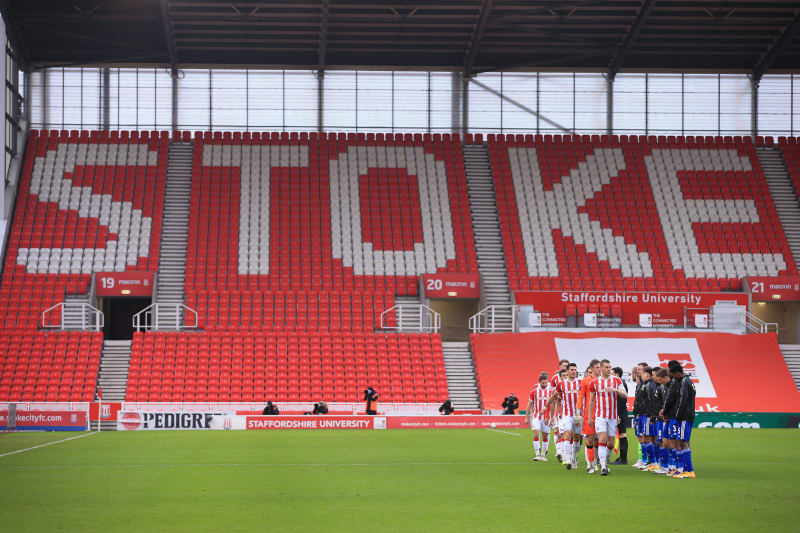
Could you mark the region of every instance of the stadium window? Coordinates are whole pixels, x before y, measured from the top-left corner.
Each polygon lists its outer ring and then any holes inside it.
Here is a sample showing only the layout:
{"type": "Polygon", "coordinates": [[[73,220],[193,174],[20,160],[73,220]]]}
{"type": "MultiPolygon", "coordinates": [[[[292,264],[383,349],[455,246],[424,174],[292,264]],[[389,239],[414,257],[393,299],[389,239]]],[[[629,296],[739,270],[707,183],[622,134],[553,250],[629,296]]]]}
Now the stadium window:
{"type": "Polygon", "coordinates": [[[183,69],[183,77],[177,78],[178,96],[178,129],[211,130],[211,123],[210,102],[211,98],[210,89],[210,69],[183,69]]]}
{"type": "Polygon", "coordinates": [[[132,128],[139,129],[146,125],[151,127],[155,124],[156,114],[155,95],[156,97],[156,77],[154,69],[137,69],[136,74],[136,99],[137,103],[135,124],[132,128]]]}
{"type": "Polygon", "coordinates": [[[47,107],[46,122],[44,126],[47,129],[61,129],[64,123],[64,98],[63,75],[63,69],[49,69],[45,72],[46,94],[46,100],[45,104],[47,107]]]}
{"type": "Polygon", "coordinates": [[[430,73],[420,72],[392,72],[391,124],[393,132],[419,132],[424,131],[429,132],[431,128],[431,118],[430,73]]]}
{"type": "Polygon", "coordinates": [[[247,120],[248,128],[252,131],[260,131],[279,130],[283,129],[284,71],[266,70],[247,70],[247,120]]]}
{"type": "Polygon", "coordinates": [[[356,132],[358,126],[356,113],[357,105],[357,80],[355,71],[329,71],[324,74],[323,97],[323,122],[325,131],[338,132],[356,132]]]}
{"type": "Polygon", "coordinates": [[[719,77],[715,74],[694,74],[684,76],[684,123],[683,134],[697,136],[719,135],[719,77]]]}
{"type": "Polygon", "coordinates": [[[284,94],[283,105],[284,112],[283,129],[289,131],[316,131],[318,127],[318,84],[315,71],[292,71],[286,70],[283,77],[284,94]]]}
{"type": "Polygon", "coordinates": [[[80,126],[81,129],[95,129],[99,127],[100,123],[102,80],[100,69],[94,68],[80,69],[81,87],[80,126]]]}
{"type": "Polygon", "coordinates": [[[138,69],[132,68],[119,68],[110,77],[110,106],[112,110],[110,114],[110,124],[111,128],[123,129],[130,129],[137,127],[138,113],[138,98],[139,94],[138,87],[138,69]]]}
{"type": "MultiPolygon", "coordinates": [[[[503,125],[503,100],[495,94],[474,83],[468,83],[468,125],[470,132],[501,133],[503,125]]],[[[496,73],[489,73],[476,76],[476,81],[502,94],[502,74],[496,73]]]]}
{"type": "Polygon", "coordinates": [[[30,115],[31,127],[35,129],[42,129],[45,127],[44,122],[44,111],[45,107],[44,96],[44,73],[41,71],[33,72],[28,75],[28,80],[30,87],[30,102],[26,102],[30,109],[30,115]]]}
{"type": "Polygon", "coordinates": [[[453,108],[452,95],[453,73],[435,73],[429,73],[430,93],[430,99],[429,103],[430,111],[430,132],[448,132],[452,131],[453,125],[453,108]]]}
{"type": "Polygon", "coordinates": [[[210,72],[211,102],[211,115],[212,129],[216,130],[239,131],[246,131],[248,127],[248,74],[246,70],[221,69],[214,69],[210,72]]]}
{"type": "Polygon", "coordinates": [[[356,71],[357,82],[356,109],[357,130],[361,132],[386,132],[393,131],[393,73],[378,71],[356,71]]]}
{"type": "Polygon", "coordinates": [[[719,78],[719,128],[722,135],[750,135],[752,109],[751,102],[751,84],[749,78],[745,75],[737,75],[721,74],[719,78]]]}
{"type": "Polygon", "coordinates": [[[170,71],[165,69],[155,69],[155,84],[153,88],[153,93],[155,112],[155,124],[146,124],[144,128],[140,124],[140,129],[170,129],[172,125],[172,76],[170,71]]]}
{"type": "Polygon", "coordinates": [[[539,77],[539,110],[540,116],[539,129],[542,133],[551,134],[563,134],[567,132],[541,119],[546,118],[567,129],[571,130],[575,129],[575,82],[574,75],[570,73],[541,73],[539,77]]]}
{"type": "Polygon", "coordinates": [[[760,135],[785,135],[792,130],[792,75],[765,75],[760,81],[758,89],[758,129],[760,135]]]}
{"type": "MultiPolygon", "coordinates": [[[[535,111],[537,107],[537,73],[502,73],[503,95],[525,107],[535,111]]],[[[502,102],[502,125],[503,133],[535,133],[537,122],[537,116],[509,102],[502,102]]]]}
{"type": "Polygon", "coordinates": [[[647,127],[649,135],[681,135],[684,127],[683,120],[683,101],[682,74],[647,74],[647,127]]]}
{"type": "Polygon", "coordinates": [[[645,134],[647,130],[647,97],[646,90],[647,82],[645,74],[627,73],[616,75],[613,88],[613,124],[615,133],[645,134]]]}
{"type": "Polygon", "coordinates": [[[605,78],[602,74],[582,73],[574,74],[575,88],[574,100],[575,104],[575,117],[574,121],[576,133],[581,134],[605,134],[607,130],[607,83],[605,78]]]}

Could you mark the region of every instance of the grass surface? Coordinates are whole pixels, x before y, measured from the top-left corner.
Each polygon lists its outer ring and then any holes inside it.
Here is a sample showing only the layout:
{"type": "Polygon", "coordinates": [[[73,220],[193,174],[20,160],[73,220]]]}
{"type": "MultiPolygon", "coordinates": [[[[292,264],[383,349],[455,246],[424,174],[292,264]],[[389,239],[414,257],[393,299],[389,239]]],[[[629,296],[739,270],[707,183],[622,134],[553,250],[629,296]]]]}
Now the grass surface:
{"type": "MultiPolygon", "coordinates": [[[[517,531],[549,530],[640,531],[653,529],[653,517],[645,511],[664,508],[660,531],[798,531],[796,512],[800,507],[800,461],[793,452],[800,444],[800,432],[792,430],[705,430],[693,432],[693,457],[698,479],[674,480],[618,465],[608,477],[586,474],[582,461],[579,471],[568,471],[555,463],[551,446],[549,463],[531,462],[530,431],[453,430],[214,432],[113,432],[101,433],[0,457],[0,530],[13,531],[379,531],[517,531]]],[[[0,455],[81,434],[69,433],[20,433],[0,435],[0,455]]]]}

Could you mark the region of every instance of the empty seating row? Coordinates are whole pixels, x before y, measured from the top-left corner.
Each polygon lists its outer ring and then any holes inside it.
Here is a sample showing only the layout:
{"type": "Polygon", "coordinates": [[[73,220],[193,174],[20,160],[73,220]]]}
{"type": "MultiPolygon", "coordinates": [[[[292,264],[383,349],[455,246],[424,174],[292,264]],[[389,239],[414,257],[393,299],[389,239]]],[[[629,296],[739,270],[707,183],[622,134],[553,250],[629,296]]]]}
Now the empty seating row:
{"type": "Polygon", "coordinates": [[[393,295],[378,293],[280,292],[211,292],[201,291],[196,294],[190,294],[186,304],[197,311],[201,317],[199,327],[206,330],[231,331],[254,330],[370,330],[378,329],[380,313],[393,305],[393,295]]]}

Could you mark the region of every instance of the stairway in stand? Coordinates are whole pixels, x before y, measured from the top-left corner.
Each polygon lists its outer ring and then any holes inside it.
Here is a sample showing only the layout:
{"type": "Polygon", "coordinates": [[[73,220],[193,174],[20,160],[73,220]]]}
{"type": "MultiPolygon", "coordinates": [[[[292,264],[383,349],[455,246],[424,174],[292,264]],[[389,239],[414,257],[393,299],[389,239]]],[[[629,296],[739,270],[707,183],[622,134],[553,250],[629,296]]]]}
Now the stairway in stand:
{"type": "Polygon", "coordinates": [[[167,177],[157,283],[154,301],[160,304],[172,304],[158,308],[158,329],[174,330],[185,324],[185,318],[182,312],[176,313],[175,304],[185,304],[185,272],[191,189],[193,148],[191,143],[171,142],[169,148],[169,157],[167,167],[167,177]]]}
{"type": "Polygon", "coordinates": [[[474,364],[469,342],[443,342],[442,347],[450,397],[457,411],[461,409],[481,409],[481,403],[474,364]]]}
{"type": "Polygon", "coordinates": [[[780,348],[788,368],[799,391],[800,389],[800,345],[795,344],[791,345],[787,344],[780,344],[780,348]]]}
{"type": "MultiPolygon", "coordinates": [[[[484,297],[484,305],[510,306],[512,302],[496,199],[495,188],[487,146],[483,144],[472,144],[463,146],[465,168],[478,264],[484,297]]],[[[506,307],[495,316],[495,323],[499,330],[510,331],[513,323],[510,308],[506,307]]]]}
{"type": "Polygon", "coordinates": [[[798,193],[795,189],[779,149],[770,147],[757,147],[757,153],[781,223],[785,232],[791,251],[796,263],[800,262],[800,204],[798,200],[798,193]]]}

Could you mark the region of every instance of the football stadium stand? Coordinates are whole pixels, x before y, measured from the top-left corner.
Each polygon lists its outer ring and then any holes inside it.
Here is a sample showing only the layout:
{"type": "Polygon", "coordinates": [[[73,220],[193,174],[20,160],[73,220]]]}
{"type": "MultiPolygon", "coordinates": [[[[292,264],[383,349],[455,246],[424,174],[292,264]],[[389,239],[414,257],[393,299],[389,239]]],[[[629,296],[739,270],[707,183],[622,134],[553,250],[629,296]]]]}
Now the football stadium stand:
{"type": "Polygon", "coordinates": [[[551,289],[709,291],[739,290],[744,276],[797,274],[797,270],[751,140],[735,137],[538,136],[489,136],[488,141],[495,180],[511,290],[547,290],[551,289]]]}
{"type": "Polygon", "coordinates": [[[3,374],[0,383],[0,397],[36,401],[91,401],[94,397],[102,337],[100,333],[48,333],[39,330],[43,311],[63,301],[67,294],[83,294],[88,291],[92,272],[155,269],[157,264],[162,199],[168,137],[165,133],[145,132],[32,131],[28,140],[0,289],[0,331],[3,374]]]}
{"type": "MultiPolygon", "coordinates": [[[[361,389],[372,384],[389,402],[438,402],[449,396],[440,335],[378,332],[381,314],[398,300],[417,297],[421,273],[475,273],[478,269],[460,136],[454,134],[182,133],[171,140],[193,143],[192,178],[185,276],[185,304],[199,313],[199,331],[147,331],[134,334],[125,398],[132,401],[359,401],[361,389]]],[[[590,290],[741,291],[744,276],[798,274],[752,141],[737,137],[673,137],[489,135],[487,140],[511,291],[585,289],[590,290]]],[[[94,272],[155,271],[158,267],[170,135],[160,132],[32,131],[29,137],[0,288],[0,399],[40,401],[92,400],[103,338],[101,332],[42,332],[42,312],[72,295],[87,295],[94,272]]],[[[778,141],[795,183],[800,152],[795,138],[778,141]]],[[[483,142],[482,136],[467,135],[465,143],[483,142]]]]}

